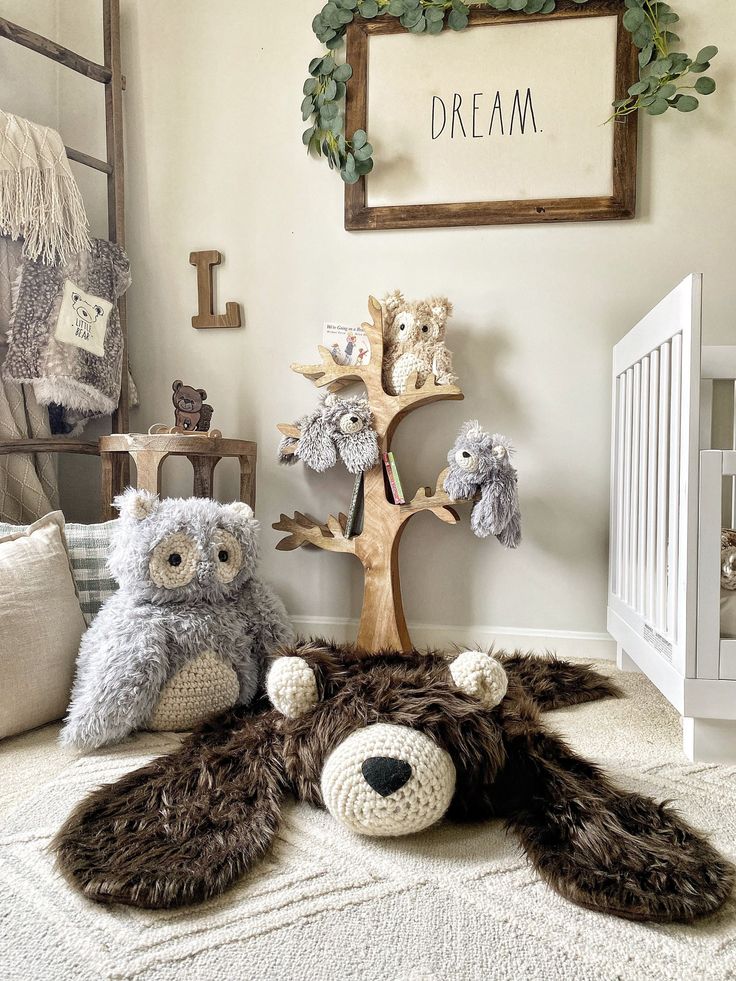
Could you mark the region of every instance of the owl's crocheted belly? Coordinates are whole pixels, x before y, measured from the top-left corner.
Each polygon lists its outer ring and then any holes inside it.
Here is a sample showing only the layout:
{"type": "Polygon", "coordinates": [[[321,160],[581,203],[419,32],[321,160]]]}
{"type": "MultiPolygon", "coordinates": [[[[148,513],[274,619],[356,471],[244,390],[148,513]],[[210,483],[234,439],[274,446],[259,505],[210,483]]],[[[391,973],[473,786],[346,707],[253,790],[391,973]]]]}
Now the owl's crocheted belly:
{"type": "Polygon", "coordinates": [[[235,670],[211,652],[205,652],[187,664],[169,680],[162,690],[160,698],[147,727],[155,731],[182,731],[191,729],[207,719],[235,705],[239,694],[239,682],[235,670]]]}
{"type": "Polygon", "coordinates": [[[407,352],[399,357],[390,369],[387,388],[391,394],[401,394],[406,391],[408,377],[416,371],[418,384],[423,384],[431,370],[431,364],[418,357],[413,353],[407,352]]]}

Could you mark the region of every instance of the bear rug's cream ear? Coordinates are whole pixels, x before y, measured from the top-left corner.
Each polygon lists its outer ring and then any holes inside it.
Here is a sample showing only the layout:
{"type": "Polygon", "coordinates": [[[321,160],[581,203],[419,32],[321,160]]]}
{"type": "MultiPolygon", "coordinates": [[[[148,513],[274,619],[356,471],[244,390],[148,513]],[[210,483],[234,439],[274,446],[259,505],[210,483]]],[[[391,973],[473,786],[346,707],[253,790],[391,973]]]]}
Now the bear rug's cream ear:
{"type": "Polygon", "coordinates": [[[114,499],[114,505],[119,510],[121,517],[127,517],[137,521],[142,521],[153,513],[159,502],[158,495],[145,490],[137,490],[133,488],[128,488],[114,499]]]}
{"type": "Polygon", "coordinates": [[[287,718],[295,719],[312,709],[319,700],[316,678],[312,669],[302,657],[288,655],[277,658],[270,667],[266,680],[266,688],[268,696],[274,708],[287,718]]]}
{"type": "Polygon", "coordinates": [[[502,665],[488,653],[468,650],[461,653],[451,663],[449,668],[454,684],[467,694],[477,698],[485,708],[491,709],[500,703],[507,693],[508,679],[502,665]]]}

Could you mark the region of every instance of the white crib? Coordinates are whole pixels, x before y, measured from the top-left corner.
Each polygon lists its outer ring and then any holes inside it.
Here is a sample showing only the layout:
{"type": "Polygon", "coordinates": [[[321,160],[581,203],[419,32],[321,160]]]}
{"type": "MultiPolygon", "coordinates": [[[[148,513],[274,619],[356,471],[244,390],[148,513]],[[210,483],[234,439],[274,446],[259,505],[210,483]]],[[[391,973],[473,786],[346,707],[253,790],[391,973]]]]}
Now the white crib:
{"type": "Polygon", "coordinates": [[[617,643],[619,668],[643,671],[683,716],[684,750],[689,759],[736,761],[736,640],[720,639],[720,534],[724,509],[724,487],[730,492],[726,520],[736,527],[736,420],[731,451],[711,449],[714,380],[736,380],[736,347],[703,347],[701,339],[702,275],[690,275],[615,346],[613,358],[611,505],[608,628],[617,643]]]}

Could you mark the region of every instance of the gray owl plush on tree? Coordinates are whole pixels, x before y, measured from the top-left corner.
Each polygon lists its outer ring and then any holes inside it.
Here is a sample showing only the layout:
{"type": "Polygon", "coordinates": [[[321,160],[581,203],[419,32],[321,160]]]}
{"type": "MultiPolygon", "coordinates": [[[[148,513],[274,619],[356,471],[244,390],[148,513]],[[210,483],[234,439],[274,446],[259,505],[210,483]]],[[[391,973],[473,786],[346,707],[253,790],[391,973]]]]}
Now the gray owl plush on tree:
{"type": "Polygon", "coordinates": [[[279,461],[285,464],[292,464],[299,460],[316,472],[323,472],[335,466],[339,456],[350,473],[357,474],[370,470],[379,460],[378,440],[373,424],[373,417],[368,401],[362,397],[340,398],[333,394],[323,396],[317,408],[292,426],[280,427],[283,434],[278,453],[279,461]]]}
{"type": "Polygon", "coordinates": [[[293,639],[293,632],[282,602],[256,574],[259,524],[245,503],[220,504],[209,499],[160,499],[148,492],[130,489],[115,500],[121,514],[115,530],[108,565],[120,588],[105,603],[82,639],[71,703],[61,739],[65,744],[88,750],[120,740],[136,729],[185,730],[226,709],[253,701],[266,658],[275,648],[293,639]]]}
{"type": "Polygon", "coordinates": [[[517,473],[509,460],[514,450],[510,440],[499,434],[491,435],[482,429],[477,420],[470,420],[463,425],[454,445],[448,454],[449,469],[444,484],[445,492],[454,500],[468,499],[480,493],[471,513],[471,527],[475,535],[482,538],[495,535],[501,544],[509,548],[517,548],[521,541],[521,518],[519,502],[517,473]]]}

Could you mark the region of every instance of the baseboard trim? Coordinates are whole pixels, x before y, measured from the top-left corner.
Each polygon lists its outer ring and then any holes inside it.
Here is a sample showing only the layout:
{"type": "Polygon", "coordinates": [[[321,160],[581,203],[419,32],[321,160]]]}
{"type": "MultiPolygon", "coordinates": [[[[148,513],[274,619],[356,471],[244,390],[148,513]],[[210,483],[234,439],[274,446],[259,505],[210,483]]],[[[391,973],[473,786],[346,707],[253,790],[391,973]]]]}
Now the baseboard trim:
{"type": "MultiPolygon", "coordinates": [[[[573,657],[601,659],[616,661],[616,645],[610,635],[606,633],[479,625],[468,626],[433,624],[416,622],[408,624],[413,642],[419,647],[431,647],[448,648],[454,645],[480,646],[486,648],[493,646],[497,649],[516,650],[552,651],[564,657],[573,657]]],[[[358,623],[356,619],[328,617],[296,616],[292,618],[295,629],[303,636],[320,636],[332,638],[339,642],[352,642],[357,635],[358,623]]]]}

